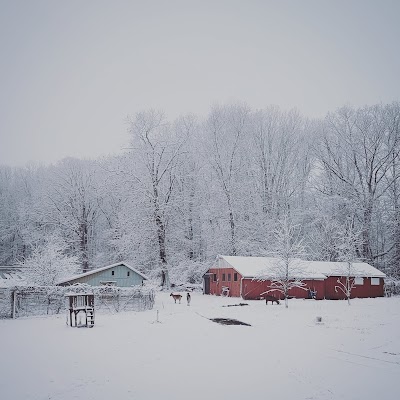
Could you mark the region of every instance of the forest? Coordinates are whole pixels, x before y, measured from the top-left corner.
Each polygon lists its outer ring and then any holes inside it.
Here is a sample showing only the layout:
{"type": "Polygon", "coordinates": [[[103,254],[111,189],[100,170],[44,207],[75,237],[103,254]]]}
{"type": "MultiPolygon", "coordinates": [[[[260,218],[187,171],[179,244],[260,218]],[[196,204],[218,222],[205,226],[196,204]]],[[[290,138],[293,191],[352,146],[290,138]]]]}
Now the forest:
{"type": "Polygon", "coordinates": [[[53,165],[0,166],[0,265],[24,264],[34,259],[67,259],[72,262],[61,263],[70,274],[72,265],[78,266],[78,273],[124,260],[164,285],[168,279],[174,283],[197,283],[218,254],[250,256],[266,256],[274,245],[274,231],[282,220],[287,219],[300,230],[308,260],[339,261],[341,243],[350,230],[358,237],[353,243],[356,258],[370,263],[394,278],[400,278],[400,102],[356,108],[347,105],[320,119],[309,119],[295,110],[283,110],[276,106],[254,111],[244,103],[213,105],[207,116],[185,115],[170,121],[160,110],[147,110],[128,117],[126,123],[130,146],[117,155],[94,159],[64,159],[53,165]]]}

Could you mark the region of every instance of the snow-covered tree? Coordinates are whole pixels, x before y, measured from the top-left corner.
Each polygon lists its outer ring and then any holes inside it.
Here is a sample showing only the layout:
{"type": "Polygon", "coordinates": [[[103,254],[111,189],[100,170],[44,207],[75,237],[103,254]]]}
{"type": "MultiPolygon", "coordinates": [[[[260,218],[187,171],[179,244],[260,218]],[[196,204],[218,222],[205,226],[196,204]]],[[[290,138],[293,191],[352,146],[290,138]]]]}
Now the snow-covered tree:
{"type": "Polygon", "coordinates": [[[28,283],[43,286],[51,286],[56,284],[61,280],[77,273],[79,265],[79,261],[77,257],[67,255],[68,245],[57,235],[49,236],[44,243],[34,246],[31,255],[20,263],[24,270],[28,283]]]}
{"type": "Polygon", "coordinates": [[[187,132],[174,130],[165,118],[164,113],[154,110],[137,113],[135,117],[129,119],[129,132],[131,136],[131,143],[132,149],[128,155],[131,162],[130,176],[136,190],[142,199],[141,203],[148,218],[148,225],[153,227],[154,237],[149,239],[157,243],[158,262],[161,273],[161,285],[168,289],[170,285],[167,249],[167,226],[172,208],[171,204],[175,194],[177,179],[177,167],[180,162],[187,136],[187,132]]]}
{"type": "Polygon", "coordinates": [[[128,120],[131,145],[128,152],[97,162],[87,160],[67,159],[48,167],[31,165],[23,168],[0,167],[0,264],[11,264],[29,256],[34,244],[43,243],[50,232],[59,231],[69,247],[68,254],[78,256],[84,271],[92,266],[126,260],[150,276],[156,276],[168,284],[168,272],[177,267],[174,279],[180,279],[179,274],[186,262],[207,263],[221,253],[257,256],[269,251],[274,240],[273,228],[286,213],[300,228],[311,259],[338,261],[341,230],[348,215],[354,215],[354,228],[362,232],[363,243],[357,255],[393,276],[399,276],[400,242],[400,104],[393,103],[360,108],[346,107],[328,115],[325,120],[309,121],[294,110],[286,111],[273,107],[254,111],[241,104],[214,106],[205,117],[185,116],[170,122],[158,111],[141,112],[128,120]]]}
{"type": "Polygon", "coordinates": [[[301,235],[300,227],[291,223],[288,217],[284,217],[279,223],[273,234],[274,240],[274,249],[268,254],[274,258],[272,267],[260,272],[255,279],[259,281],[271,281],[268,292],[278,291],[284,296],[285,302],[285,307],[288,308],[289,291],[294,288],[306,289],[302,278],[306,275],[302,271],[307,262],[303,261],[306,256],[306,252],[301,235]]]}
{"type": "Polygon", "coordinates": [[[91,266],[92,244],[95,231],[95,225],[100,212],[99,204],[101,200],[97,194],[94,164],[89,161],[73,159],[65,159],[52,169],[51,176],[46,195],[46,203],[50,211],[45,217],[47,224],[57,228],[62,232],[65,239],[79,259],[81,266],[82,272],[87,272],[91,266]]]}
{"type": "Polygon", "coordinates": [[[228,253],[232,255],[237,255],[238,239],[237,235],[238,225],[238,209],[237,200],[239,196],[239,191],[240,185],[246,182],[241,179],[242,175],[243,146],[246,135],[250,109],[245,105],[237,104],[228,106],[214,106],[211,111],[204,125],[205,133],[205,150],[208,156],[207,161],[211,166],[215,175],[220,190],[222,194],[222,199],[224,206],[224,213],[227,218],[229,226],[229,246],[228,253]]]}
{"type": "Polygon", "coordinates": [[[353,263],[360,260],[358,254],[360,254],[363,242],[362,237],[362,232],[354,230],[354,218],[352,218],[345,226],[339,239],[339,244],[337,248],[338,255],[338,261],[343,262],[342,267],[337,269],[337,274],[340,278],[337,279],[337,284],[335,287],[335,291],[341,291],[345,295],[349,305],[350,305],[351,292],[355,285],[355,273],[353,263]]]}
{"type": "Polygon", "coordinates": [[[398,160],[400,152],[400,106],[397,102],[386,106],[379,105],[357,109],[350,107],[344,107],[334,113],[328,114],[321,134],[317,156],[322,167],[325,189],[325,193],[329,195],[337,195],[346,199],[357,212],[356,216],[362,233],[363,242],[361,250],[364,259],[372,263],[380,251],[375,247],[373,223],[378,201],[385,196],[399,178],[400,172],[397,168],[393,171],[393,160],[398,160]]]}

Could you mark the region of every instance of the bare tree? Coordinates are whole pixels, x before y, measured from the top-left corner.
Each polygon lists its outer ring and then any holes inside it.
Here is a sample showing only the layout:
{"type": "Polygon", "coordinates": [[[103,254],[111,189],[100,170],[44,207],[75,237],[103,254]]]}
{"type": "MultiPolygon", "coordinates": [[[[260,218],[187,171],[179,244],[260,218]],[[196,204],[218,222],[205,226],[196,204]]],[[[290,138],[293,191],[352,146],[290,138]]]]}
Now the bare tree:
{"type": "Polygon", "coordinates": [[[66,159],[57,166],[52,172],[52,176],[49,187],[47,191],[46,200],[50,210],[44,217],[48,224],[61,229],[64,233],[65,238],[72,248],[73,253],[78,254],[83,272],[88,272],[91,261],[91,255],[90,253],[92,240],[95,232],[95,225],[100,212],[99,203],[100,199],[97,195],[96,190],[95,173],[91,163],[74,159],[66,159]]]}
{"type": "Polygon", "coordinates": [[[356,272],[353,266],[354,261],[359,261],[357,255],[359,252],[359,248],[362,247],[362,232],[356,231],[354,225],[354,218],[353,218],[347,222],[341,235],[339,238],[339,244],[337,248],[338,256],[338,260],[343,263],[342,267],[337,269],[336,273],[341,277],[337,279],[337,284],[335,287],[335,291],[341,291],[345,295],[349,305],[350,305],[351,292],[355,285],[355,276],[356,272]]]}
{"type": "Polygon", "coordinates": [[[243,144],[243,139],[246,133],[246,128],[248,121],[249,110],[247,106],[243,105],[232,105],[223,107],[215,106],[211,111],[205,124],[206,136],[206,151],[208,155],[208,159],[215,172],[223,194],[225,201],[229,224],[229,237],[230,247],[229,251],[231,255],[237,255],[237,234],[235,200],[236,192],[239,182],[238,178],[241,171],[241,152],[243,144]]]}
{"type": "Polygon", "coordinates": [[[307,262],[302,260],[306,255],[305,247],[300,234],[299,226],[291,224],[286,216],[280,221],[278,226],[274,232],[275,249],[269,255],[274,256],[273,266],[259,273],[255,279],[259,281],[271,281],[268,292],[278,291],[284,296],[285,302],[285,307],[288,308],[289,291],[294,288],[298,288],[306,290],[303,280],[305,276],[303,270],[307,262]]]}
{"type": "Polygon", "coordinates": [[[155,228],[158,247],[158,259],[162,277],[161,285],[168,289],[170,285],[168,270],[167,247],[167,228],[170,206],[175,191],[176,181],[176,170],[183,152],[183,147],[187,136],[175,134],[170,125],[166,120],[163,113],[154,110],[137,113],[134,118],[129,118],[129,131],[131,135],[131,143],[132,149],[130,154],[135,168],[131,170],[131,176],[137,182],[137,187],[148,201],[151,211],[151,220],[155,228]]]}
{"type": "Polygon", "coordinates": [[[399,171],[395,171],[394,176],[390,173],[392,167],[391,160],[399,157],[400,145],[399,125],[400,119],[400,108],[398,103],[386,106],[375,106],[357,110],[347,107],[327,116],[324,135],[318,152],[318,156],[325,173],[325,190],[327,194],[337,194],[346,198],[353,203],[353,209],[360,209],[359,218],[363,238],[362,257],[369,261],[373,261],[378,256],[373,249],[371,233],[373,216],[377,200],[386,194],[398,177],[399,171]]]}
{"type": "Polygon", "coordinates": [[[275,219],[287,212],[290,198],[302,187],[302,183],[306,180],[309,172],[309,166],[303,167],[301,163],[308,163],[306,151],[306,143],[304,136],[304,120],[295,109],[285,113],[277,107],[269,107],[268,109],[255,112],[251,117],[251,133],[250,152],[254,161],[257,189],[261,201],[263,214],[268,218],[275,219]]]}

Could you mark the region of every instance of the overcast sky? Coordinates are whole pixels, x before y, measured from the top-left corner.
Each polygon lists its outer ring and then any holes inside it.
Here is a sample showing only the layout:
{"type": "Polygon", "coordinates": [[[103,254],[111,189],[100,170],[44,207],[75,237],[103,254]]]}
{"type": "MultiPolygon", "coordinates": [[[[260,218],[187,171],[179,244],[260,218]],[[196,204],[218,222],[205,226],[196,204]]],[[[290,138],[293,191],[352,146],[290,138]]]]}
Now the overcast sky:
{"type": "Polygon", "coordinates": [[[286,109],[296,107],[307,116],[319,117],[345,104],[358,106],[399,100],[400,86],[400,1],[365,0],[237,1],[200,0],[196,1],[124,1],[0,0],[0,164],[23,165],[31,161],[49,164],[67,156],[91,157],[118,152],[127,143],[126,116],[151,107],[164,110],[170,118],[189,112],[205,115],[214,102],[246,101],[251,108],[262,108],[274,103],[286,109]]]}

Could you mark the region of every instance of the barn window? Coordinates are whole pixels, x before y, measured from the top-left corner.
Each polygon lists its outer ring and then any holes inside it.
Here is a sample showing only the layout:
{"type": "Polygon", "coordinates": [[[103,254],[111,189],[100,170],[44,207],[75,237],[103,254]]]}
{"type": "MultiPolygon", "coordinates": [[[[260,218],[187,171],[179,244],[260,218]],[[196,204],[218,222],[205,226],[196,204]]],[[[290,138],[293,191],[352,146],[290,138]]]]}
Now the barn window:
{"type": "Polygon", "coordinates": [[[222,281],[225,281],[226,279],[226,275],[224,272],[222,275],[222,281]]]}
{"type": "Polygon", "coordinates": [[[238,274],[236,273],[234,273],[234,281],[238,281],[238,274]]]}
{"type": "Polygon", "coordinates": [[[364,279],[361,277],[356,277],[354,280],[354,284],[357,285],[363,285],[364,283],[364,279]]]}
{"type": "Polygon", "coordinates": [[[130,271],[127,271],[127,275],[129,278],[130,274],[130,271]]]}
{"type": "Polygon", "coordinates": [[[228,273],[228,281],[231,281],[231,275],[232,274],[228,273]]]}
{"type": "Polygon", "coordinates": [[[217,274],[213,274],[213,281],[216,282],[217,282],[217,274]]]}
{"type": "Polygon", "coordinates": [[[114,275],[114,271],[111,271],[111,275],[114,275]]]}
{"type": "Polygon", "coordinates": [[[380,278],[371,278],[371,285],[379,285],[380,283],[380,278]]]}

